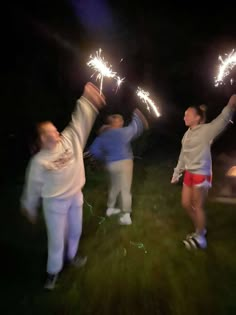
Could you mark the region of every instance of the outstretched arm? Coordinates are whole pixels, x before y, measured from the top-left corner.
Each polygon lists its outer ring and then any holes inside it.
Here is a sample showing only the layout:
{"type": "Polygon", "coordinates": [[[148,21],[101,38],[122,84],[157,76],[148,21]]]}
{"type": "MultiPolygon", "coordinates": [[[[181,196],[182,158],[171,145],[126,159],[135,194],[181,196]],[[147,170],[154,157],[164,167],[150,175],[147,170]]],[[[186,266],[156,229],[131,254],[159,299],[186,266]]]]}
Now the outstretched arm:
{"type": "Polygon", "coordinates": [[[132,121],[131,122],[125,129],[127,139],[132,140],[135,138],[136,138],[141,135],[143,131],[149,128],[148,122],[144,115],[142,113],[138,108],[136,108],[133,113],[132,121]]]}
{"type": "Polygon", "coordinates": [[[142,122],[143,126],[143,129],[146,130],[150,127],[149,126],[148,122],[146,118],[141,111],[137,108],[136,108],[134,112],[135,113],[137,114],[139,118],[142,122]]]}
{"type": "Polygon", "coordinates": [[[233,110],[235,110],[236,108],[236,94],[233,94],[230,98],[227,105],[228,106],[233,110]]]}
{"type": "Polygon", "coordinates": [[[207,128],[207,131],[206,136],[209,141],[213,140],[216,137],[222,132],[232,119],[234,112],[236,108],[236,94],[235,94],[230,97],[230,98],[227,105],[225,106],[220,115],[219,115],[212,121],[208,124],[206,124],[207,128]]]}
{"type": "Polygon", "coordinates": [[[62,136],[70,138],[77,137],[81,143],[82,149],[85,147],[88,137],[99,110],[106,104],[104,95],[100,93],[97,87],[90,82],[85,85],[82,96],[77,100],[76,106],[74,112],[73,112],[71,121],[68,127],[62,132],[62,136]]]}

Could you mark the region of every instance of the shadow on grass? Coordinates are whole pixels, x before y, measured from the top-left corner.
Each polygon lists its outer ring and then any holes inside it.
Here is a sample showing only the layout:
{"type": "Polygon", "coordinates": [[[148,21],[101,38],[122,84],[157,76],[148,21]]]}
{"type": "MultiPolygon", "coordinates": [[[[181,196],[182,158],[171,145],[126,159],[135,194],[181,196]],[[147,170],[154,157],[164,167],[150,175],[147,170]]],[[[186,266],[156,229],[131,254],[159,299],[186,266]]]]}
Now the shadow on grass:
{"type": "Polygon", "coordinates": [[[87,183],[84,192],[85,197],[83,234],[80,245],[80,251],[88,256],[88,264],[82,269],[68,268],[60,276],[57,288],[52,292],[44,292],[42,288],[42,277],[44,273],[46,261],[46,237],[43,219],[35,226],[29,226],[19,214],[17,206],[18,191],[12,187],[5,196],[3,204],[5,210],[2,215],[1,228],[1,245],[3,261],[1,306],[3,310],[1,314],[17,314],[90,315],[99,314],[103,315],[120,314],[193,315],[205,314],[224,315],[234,315],[236,311],[234,292],[236,288],[235,223],[236,218],[234,207],[211,202],[207,204],[209,227],[208,248],[204,251],[186,251],[182,244],[182,239],[192,228],[191,224],[180,206],[180,196],[181,186],[173,186],[169,183],[173,167],[172,160],[142,160],[136,161],[133,188],[133,224],[129,226],[119,226],[117,216],[105,218],[106,192],[106,178],[103,171],[87,173],[87,183]]]}

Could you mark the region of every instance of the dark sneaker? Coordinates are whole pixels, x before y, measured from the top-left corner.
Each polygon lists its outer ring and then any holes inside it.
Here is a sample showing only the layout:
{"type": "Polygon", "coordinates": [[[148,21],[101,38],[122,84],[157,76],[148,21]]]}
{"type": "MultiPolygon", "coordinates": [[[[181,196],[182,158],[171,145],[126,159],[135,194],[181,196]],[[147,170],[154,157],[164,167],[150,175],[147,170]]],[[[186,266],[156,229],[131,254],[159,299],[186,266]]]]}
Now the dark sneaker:
{"type": "Polygon", "coordinates": [[[70,265],[76,267],[76,268],[80,268],[86,265],[87,261],[87,256],[81,257],[83,256],[78,256],[76,257],[72,260],[70,261],[70,265]]]}
{"type": "Polygon", "coordinates": [[[47,274],[46,282],[45,283],[44,288],[48,290],[53,290],[55,287],[58,276],[58,274],[47,274]]]}

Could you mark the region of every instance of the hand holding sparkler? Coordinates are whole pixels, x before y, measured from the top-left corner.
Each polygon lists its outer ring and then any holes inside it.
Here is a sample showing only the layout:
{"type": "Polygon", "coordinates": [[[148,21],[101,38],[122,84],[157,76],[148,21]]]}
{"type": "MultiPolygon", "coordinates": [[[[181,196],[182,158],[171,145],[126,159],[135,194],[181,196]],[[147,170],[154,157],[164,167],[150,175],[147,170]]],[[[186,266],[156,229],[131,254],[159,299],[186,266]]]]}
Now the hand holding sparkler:
{"type": "MultiPolygon", "coordinates": [[[[96,79],[100,79],[100,94],[102,93],[103,83],[104,77],[115,79],[117,83],[117,90],[124,80],[124,78],[121,79],[117,74],[117,73],[112,70],[112,66],[107,63],[104,59],[101,54],[102,51],[101,48],[96,52],[95,56],[91,55],[90,60],[86,64],[95,71],[92,75],[97,74],[96,79]]],[[[138,88],[136,93],[143,103],[145,103],[149,112],[152,110],[154,113],[156,117],[160,117],[160,114],[156,107],[155,103],[153,101],[149,96],[149,92],[145,91],[139,87],[138,88]]]]}
{"type": "Polygon", "coordinates": [[[106,104],[105,97],[101,92],[100,94],[98,89],[93,83],[89,82],[85,85],[84,89],[83,96],[87,99],[99,109],[100,109],[106,104]]]}

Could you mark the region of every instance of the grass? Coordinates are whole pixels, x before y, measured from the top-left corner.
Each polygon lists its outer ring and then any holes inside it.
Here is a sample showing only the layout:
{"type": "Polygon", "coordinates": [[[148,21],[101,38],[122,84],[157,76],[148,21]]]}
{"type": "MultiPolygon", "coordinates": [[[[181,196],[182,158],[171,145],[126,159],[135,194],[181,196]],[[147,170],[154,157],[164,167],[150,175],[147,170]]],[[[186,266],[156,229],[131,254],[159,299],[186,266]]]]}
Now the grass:
{"type": "Polygon", "coordinates": [[[180,242],[186,234],[193,229],[180,204],[181,185],[173,186],[169,184],[175,161],[163,159],[153,159],[145,157],[141,160],[135,160],[133,187],[133,225],[126,227],[118,225],[117,217],[105,218],[107,184],[104,169],[91,170],[87,168],[87,181],[84,191],[85,200],[83,233],[80,246],[80,251],[88,256],[88,264],[82,269],[69,268],[62,273],[56,289],[52,292],[45,292],[42,287],[46,261],[46,236],[44,222],[42,216],[36,226],[29,225],[19,213],[18,202],[22,187],[22,179],[18,179],[17,183],[6,185],[3,189],[1,227],[0,231],[2,265],[0,314],[61,315],[89,314],[104,315],[135,315],[142,314],[165,315],[196,315],[203,314],[226,315],[235,315],[236,311],[235,297],[236,285],[235,226],[236,222],[235,207],[231,205],[223,205],[209,200],[207,205],[209,236],[209,245],[206,251],[187,251],[180,242]]]}

